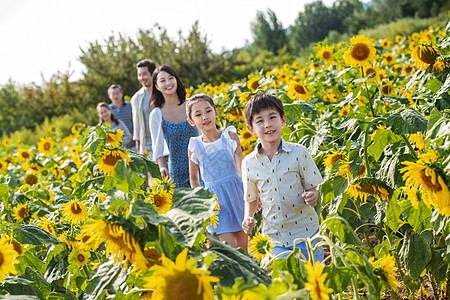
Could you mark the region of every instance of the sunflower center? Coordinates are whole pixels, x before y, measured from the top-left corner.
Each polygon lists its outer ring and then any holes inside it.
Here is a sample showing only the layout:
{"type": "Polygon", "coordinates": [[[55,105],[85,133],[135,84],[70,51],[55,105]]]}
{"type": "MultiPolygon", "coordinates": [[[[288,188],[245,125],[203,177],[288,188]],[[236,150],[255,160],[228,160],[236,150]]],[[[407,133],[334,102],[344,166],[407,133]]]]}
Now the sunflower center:
{"type": "Polygon", "coordinates": [[[246,132],[243,134],[243,138],[246,139],[247,139],[251,138],[252,134],[250,132],[246,132]]]}
{"type": "Polygon", "coordinates": [[[37,183],[37,177],[32,174],[30,174],[26,176],[25,181],[27,184],[32,185],[33,185],[37,183]]]}
{"type": "Polygon", "coordinates": [[[410,66],[406,66],[408,67],[405,67],[404,71],[409,74],[410,73],[412,72],[412,67],[410,66]]]}
{"type": "Polygon", "coordinates": [[[84,255],[80,253],[80,254],[77,255],[77,258],[78,262],[83,263],[85,260],[85,256],[84,255]]]}
{"type": "Polygon", "coordinates": [[[111,166],[115,166],[116,162],[122,158],[119,156],[115,156],[111,154],[108,154],[104,159],[104,164],[111,166]]]}
{"type": "Polygon", "coordinates": [[[323,54],[323,58],[326,60],[331,58],[331,53],[327,51],[326,50],[323,54]]]}
{"type": "Polygon", "coordinates": [[[375,73],[375,69],[370,67],[371,68],[367,68],[366,71],[366,75],[368,75],[372,73],[375,73]]]}
{"type": "MultiPolygon", "coordinates": [[[[21,244],[15,240],[14,241],[13,239],[12,244],[16,252],[20,255],[21,255],[23,251],[22,250],[21,244]]],[[[1,266],[1,262],[0,264],[1,266]]]]}
{"type": "Polygon", "coordinates": [[[334,165],[338,160],[343,158],[343,155],[337,154],[339,155],[336,155],[332,157],[330,163],[331,161],[331,165],[334,165]]]}
{"type": "Polygon", "coordinates": [[[173,278],[167,283],[166,300],[179,299],[200,300],[204,298],[200,289],[200,293],[197,293],[200,282],[196,276],[189,272],[186,271],[173,278]]]}
{"type": "Polygon", "coordinates": [[[300,85],[295,85],[294,88],[295,91],[300,94],[306,94],[306,92],[304,86],[300,85]]]}
{"type": "Polygon", "coordinates": [[[387,56],[386,59],[387,62],[389,62],[393,60],[394,59],[390,56],[387,56]]]}
{"type": "Polygon", "coordinates": [[[25,219],[28,215],[28,210],[26,208],[22,208],[18,211],[17,215],[22,219],[25,219]]]}
{"type": "Polygon", "coordinates": [[[163,196],[156,194],[158,195],[154,195],[153,200],[154,205],[158,206],[156,207],[161,207],[165,202],[164,197],[161,197],[163,196]]]}
{"type": "Polygon", "coordinates": [[[87,243],[87,242],[90,238],[91,236],[88,235],[84,235],[81,239],[81,240],[83,243],[87,243]]]}
{"type": "MultiPolygon", "coordinates": [[[[431,177],[428,173],[426,169],[422,169],[421,172],[421,178],[423,182],[428,188],[434,192],[436,192],[442,190],[442,188],[438,182],[437,183],[437,179],[433,185],[433,183],[431,177]]],[[[432,172],[434,172],[433,170],[432,172]]]]}
{"type": "Polygon", "coordinates": [[[23,158],[27,159],[31,156],[26,152],[22,152],[21,155],[23,158]]]}
{"type": "Polygon", "coordinates": [[[43,149],[47,151],[51,148],[51,144],[49,142],[45,142],[43,145],[43,149]]]}
{"type": "Polygon", "coordinates": [[[369,184],[362,184],[361,187],[361,191],[368,194],[375,194],[376,192],[376,188],[373,186],[369,184]]]}
{"type": "Polygon", "coordinates": [[[432,65],[434,64],[436,59],[439,55],[432,47],[425,47],[420,49],[419,57],[422,62],[432,65]]]}
{"type": "Polygon", "coordinates": [[[382,93],[385,95],[389,94],[391,89],[390,86],[386,85],[385,84],[382,88],[382,93]]]}
{"type": "Polygon", "coordinates": [[[362,43],[357,43],[353,48],[351,52],[352,57],[356,60],[361,61],[363,61],[369,57],[370,51],[369,47],[366,44],[362,43]]]}
{"type": "Polygon", "coordinates": [[[81,206],[77,203],[73,203],[70,208],[71,208],[71,212],[74,214],[80,214],[82,211],[81,206]]]}

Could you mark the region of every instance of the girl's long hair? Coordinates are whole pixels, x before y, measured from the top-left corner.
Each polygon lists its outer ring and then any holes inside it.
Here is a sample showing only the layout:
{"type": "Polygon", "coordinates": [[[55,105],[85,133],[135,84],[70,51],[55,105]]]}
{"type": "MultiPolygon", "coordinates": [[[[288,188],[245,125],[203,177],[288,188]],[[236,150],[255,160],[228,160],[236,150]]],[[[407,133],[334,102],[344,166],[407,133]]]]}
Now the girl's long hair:
{"type": "MultiPolygon", "coordinates": [[[[103,107],[107,108],[110,112],[111,110],[108,104],[104,102],[100,102],[97,106],[97,110],[98,109],[102,107],[103,107]]],[[[111,120],[117,125],[119,125],[119,120],[115,117],[113,113],[111,111],[111,120]]],[[[100,120],[99,121],[98,125],[103,125],[101,124],[106,123],[99,117],[100,120]]]]}
{"type": "Polygon", "coordinates": [[[159,73],[163,71],[175,77],[177,82],[177,88],[176,92],[179,100],[179,105],[181,105],[185,102],[186,98],[186,90],[184,85],[174,69],[168,66],[164,65],[157,68],[153,73],[153,86],[152,93],[150,101],[151,108],[161,107],[165,105],[165,100],[163,94],[156,88],[157,78],[159,73]]]}

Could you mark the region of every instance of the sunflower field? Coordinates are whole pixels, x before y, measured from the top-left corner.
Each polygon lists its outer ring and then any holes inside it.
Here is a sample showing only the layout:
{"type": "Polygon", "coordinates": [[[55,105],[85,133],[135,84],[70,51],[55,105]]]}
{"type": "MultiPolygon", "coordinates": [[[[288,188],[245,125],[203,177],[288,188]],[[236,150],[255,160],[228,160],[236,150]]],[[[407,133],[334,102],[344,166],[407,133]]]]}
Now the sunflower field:
{"type": "MultiPolygon", "coordinates": [[[[43,139],[36,145],[20,144],[5,138],[0,148],[0,299],[16,295],[14,299],[334,299],[449,299],[450,217],[450,41],[448,25],[436,25],[408,36],[396,36],[395,40],[375,40],[365,36],[355,36],[347,43],[328,45],[326,40],[317,45],[308,65],[285,65],[267,72],[256,72],[239,82],[191,87],[187,94],[204,93],[211,95],[218,105],[220,127],[233,125],[239,130],[244,156],[253,150],[258,138],[246,130],[243,108],[252,95],[262,92],[276,95],[284,102],[287,119],[282,135],[285,140],[306,145],[326,180],[319,188],[321,205],[315,208],[321,219],[319,245],[325,248],[325,262],[306,261],[296,249],[285,259],[275,259],[271,253],[271,242],[255,228],[250,240],[250,253],[231,247],[204,231],[207,224],[216,224],[219,207],[214,196],[205,189],[175,189],[171,181],[161,177],[156,163],[120,147],[122,132],[103,126],[74,125],[70,136],[43,139]],[[153,175],[154,182],[148,185],[146,173],[153,175]]],[[[313,251],[312,240],[307,239],[308,250],[313,251]]]]}

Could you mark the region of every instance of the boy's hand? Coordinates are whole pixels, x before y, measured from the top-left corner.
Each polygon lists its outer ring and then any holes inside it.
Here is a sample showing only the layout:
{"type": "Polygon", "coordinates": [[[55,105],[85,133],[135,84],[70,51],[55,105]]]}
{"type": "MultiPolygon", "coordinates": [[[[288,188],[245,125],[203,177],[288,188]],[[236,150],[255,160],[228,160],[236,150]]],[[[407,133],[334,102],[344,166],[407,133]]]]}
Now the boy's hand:
{"type": "Polygon", "coordinates": [[[312,188],[307,190],[302,193],[302,196],[305,201],[306,204],[312,207],[314,207],[317,205],[318,193],[318,192],[316,188],[312,188]]]}
{"type": "Polygon", "coordinates": [[[254,226],[254,218],[252,217],[245,217],[243,221],[242,226],[244,233],[248,235],[250,234],[254,226]]]}

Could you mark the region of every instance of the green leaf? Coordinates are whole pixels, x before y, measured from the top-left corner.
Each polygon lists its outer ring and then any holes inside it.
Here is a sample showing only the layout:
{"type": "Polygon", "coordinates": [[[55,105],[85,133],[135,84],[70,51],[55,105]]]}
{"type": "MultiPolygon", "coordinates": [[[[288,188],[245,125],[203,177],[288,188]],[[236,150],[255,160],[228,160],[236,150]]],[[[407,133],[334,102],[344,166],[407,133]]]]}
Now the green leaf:
{"type": "Polygon", "coordinates": [[[37,271],[41,273],[43,273],[46,271],[46,267],[44,263],[39,259],[34,256],[31,252],[32,251],[25,251],[23,254],[17,257],[20,263],[15,266],[19,274],[21,274],[25,273],[26,269],[28,266],[37,271]]]}
{"type": "Polygon", "coordinates": [[[208,238],[212,246],[201,255],[205,256],[210,255],[215,255],[215,258],[208,268],[211,272],[211,276],[215,276],[221,279],[220,284],[223,286],[229,287],[233,286],[235,279],[240,277],[245,278],[252,278],[265,285],[270,285],[271,279],[261,267],[255,262],[253,258],[248,255],[245,250],[241,249],[236,250],[227,244],[223,243],[215,236],[207,234],[208,238]]]}
{"type": "Polygon", "coordinates": [[[352,270],[348,267],[338,267],[332,264],[324,267],[324,273],[328,273],[325,282],[325,286],[333,289],[335,292],[340,293],[347,289],[350,283],[350,281],[353,276],[352,270]]]}
{"type": "MultiPolygon", "coordinates": [[[[450,91],[450,77],[447,77],[444,83],[439,89],[438,91],[434,93],[433,100],[434,101],[439,100],[437,99],[441,98],[450,91]]],[[[435,80],[437,80],[436,78],[435,80]]]]}
{"type": "Polygon", "coordinates": [[[167,232],[172,236],[176,238],[178,242],[188,247],[192,247],[198,234],[203,228],[202,222],[212,216],[215,204],[214,198],[208,190],[203,188],[190,189],[186,189],[176,189],[173,196],[172,208],[166,213],[166,217],[170,220],[166,226],[167,232]]]}
{"type": "Polygon", "coordinates": [[[434,107],[430,114],[429,121],[428,119],[427,131],[430,131],[433,127],[436,122],[442,117],[441,113],[435,108],[434,107]]]}
{"type": "Polygon", "coordinates": [[[395,232],[397,231],[399,222],[401,222],[400,218],[399,218],[402,212],[401,207],[396,200],[400,191],[401,190],[396,190],[391,200],[389,201],[387,210],[386,211],[386,219],[385,223],[391,230],[395,232]]]}
{"type": "Polygon", "coordinates": [[[419,208],[417,209],[411,208],[407,217],[408,223],[414,228],[416,232],[420,232],[426,229],[432,228],[431,227],[430,218],[432,215],[432,211],[422,202],[424,201],[420,201],[419,204],[419,208]]]}
{"type": "Polygon", "coordinates": [[[119,160],[116,164],[114,169],[116,173],[114,176],[115,177],[117,181],[116,183],[116,187],[120,190],[125,193],[130,193],[133,185],[133,171],[127,166],[125,161],[123,160],[119,160]]]}
{"type": "Polygon", "coordinates": [[[435,93],[439,91],[439,90],[442,86],[443,85],[442,82],[435,78],[430,78],[425,85],[426,88],[430,89],[431,92],[435,93]]]}
{"type": "Polygon", "coordinates": [[[52,290],[51,284],[46,281],[42,274],[38,272],[33,270],[30,266],[27,266],[25,271],[25,275],[33,281],[34,283],[33,285],[39,289],[42,293],[44,298],[47,298],[50,293],[52,290]]]}
{"type": "Polygon", "coordinates": [[[303,112],[305,114],[317,114],[317,111],[313,104],[304,101],[298,100],[296,102],[284,104],[284,107],[285,113],[287,117],[286,124],[288,125],[292,125],[300,122],[298,121],[304,118],[303,112]]]}
{"type": "Polygon", "coordinates": [[[353,229],[345,219],[339,216],[331,216],[324,220],[325,225],[327,229],[331,231],[334,235],[338,237],[341,243],[353,244],[360,247],[364,247],[359,237],[355,233],[353,229]]]}
{"type": "Polygon", "coordinates": [[[67,268],[69,265],[67,261],[67,254],[64,258],[59,258],[55,257],[49,264],[45,273],[45,277],[47,281],[51,283],[55,281],[64,280],[65,277],[68,272],[67,268]]]}
{"type": "Polygon", "coordinates": [[[333,188],[335,197],[337,197],[343,193],[348,187],[348,182],[347,178],[340,176],[336,176],[333,180],[333,188]]]}
{"type": "Polygon", "coordinates": [[[113,260],[109,260],[97,266],[97,267],[93,272],[90,277],[85,292],[87,298],[92,299],[98,299],[98,296],[102,294],[106,290],[110,294],[115,294],[119,289],[120,285],[126,281],[127,275],[127,271],[125,268],[121,268],[118,264],[115,264],[113,260]]]}
{"type": "Polygon", "coordinates": [[[443,259],[442,254],[444,253],[445,249],[432,249],[432,256],[428,266],[428,270],[430,270],[430,271],[439,286],[443,281],[445,281],[448,268],[448,262],[447,262],[443,259]]]}
{"type": "Polygon", "coordinates": [[[42,245],[42,244],[51,245],[62,243],[62,241],[43,229],[37,226],[33,225],[23,225],[25,226],[15,228],[13,231],[13,236],[19,243],[23,244],[42,245]]]}
{"type": "Polygon", "coordinates": [[[386,121],[386,125],[396,134],[401,135],[406,134],[410,134],[420,132],[425,132],[427,128],[427,123],[428,121],[423,115],[412,109],[407,109],[389,116],[386,121]]]}
{"type": "Polygon", "coordinates": [[[424,239],[420,235],[416,233],[410,234],[406,233],[406,237],[405,238],[402,246],[399,251],[399,255],[403,262],[406,269],[410,274],[412,278],[417,279],[423,271],[431,258],[431,251],[430,247],[424,239]]]}
{"type": "Polygon", "coordinates": [[[132,161],[131,163],[130,161],[130,166],[133,171],[138,173],[145,174],[149,172],[153,178],[155,178],[162,179],[158,164],[144,156],[136,153],[134,152],[127,153],[132,161]]]}
{"type": "Polygon", "coordinates": [[[302,261],[302,256],[300,255],[300,251],[301,252],[299,248],[295,247],[295,248],[288,256],[285,261],[287,269],[292,276],[293,276],[294,282],[297,286],[298,289],[302,289],[305,285],[305,281],[307,277],[307,272],[302,261]]]}
{"type": "Polygon", "coordinates": [[[448,218],[444,216],[439,213],[439,210],[435,209],[432,214],[431,223],[431,224],[436,235],[438,235],[444,228],[448,221],[449,222],[450,222],[449,218],[448,218]]]}
{"type": "Polygon", "coordinates": [[[131,215],[134,217],[139,218],[137,217],[142,217],[149,223],[155,225],[159,225],[159,224],[168,222],[169,220],[165,215],[161,215],[156,212],[156,210],[152,204],[148,203],[145,202],[141,200],[136,200],[132,206],[131,215]]]}
{"type": "Polygon", "coordinates": [[[377,130],[374,135],[373,140],[374,141],[368,148],[368,154],[374,157],[375,161],[378,161],[382,154],[386,146],[387,145],[392,144],[398,141],[402,140],[402,138],[398,135],[387,129],[383,129],[381,130],[377,130]]]}
{"type": "Polygon", "coordinates": [[[360,151],[358,150],[353,150],[349,152],[349,165],[351,172],[355,178],[358,172],[360,172],[364,164],[362,157],[364,156],[360,155],[360,151]]]}
{"type": "Polygon", "coordinates": [[[5,206],[6,207],[7,207],[9,198],[10,197],[9,192],[9,188],[8,184],[2,183],[0,183],[0,198],[3,202],[5,206]]]}

